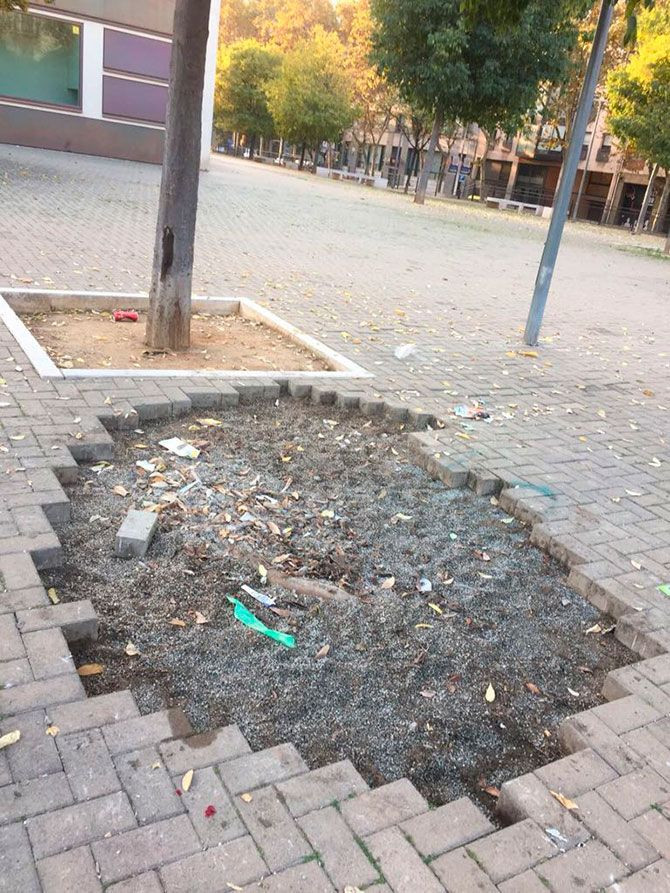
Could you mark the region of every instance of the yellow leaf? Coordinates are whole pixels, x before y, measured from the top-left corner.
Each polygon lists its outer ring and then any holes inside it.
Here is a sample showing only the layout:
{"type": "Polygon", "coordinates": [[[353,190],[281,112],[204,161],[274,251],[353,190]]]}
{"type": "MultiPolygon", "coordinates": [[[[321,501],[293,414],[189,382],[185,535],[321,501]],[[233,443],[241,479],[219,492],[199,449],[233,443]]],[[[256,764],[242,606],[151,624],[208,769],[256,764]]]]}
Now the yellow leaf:
{"type": "Polygon", "coordinates": [[[126,655],[131,656],[138,656],[140,653],[136,646],[131,642],[129,641],[125,647],[124,651],[126,655]]]}
{"type": "Polygon", "coordinates": [[[265,579],[267,576],[267,570],[263,564],[259,564],[258,567],[258,572],[261,579],[265,579]]]}
{"type": "Polygon", "coordinates": [[[194,769],[190,769],[183,775],[181,787],[183,791],[188,792],[191,786],[193,778],[194,773],[194,769]]]}
{"type": "Polygon", "coordinates": [[[437,604],[433,603],[428,603],[428,606],[434,611],[438,614],[442,615],[443,611],[437,604]]]}
{"type": "Polygon", "coordinates": [[[47,594],[50,600],[54,604],[58,604],[60,601],[59,597],[55,588],[52,587],[47,590],[47,594]]]}
{"type": "Polygon", "coordinates": [[[267,524],[268,528],[272,534],[277,536],[281,535],[280,529],[276,523],[272,521],[268,521],[267,524]]]}
{"type": "Polygon", "coordinates": [[[112,488],[112,490],[115,494],[123,497],[128,496],[128,492],[126,488],[121,485],[117,485],[112,488]]]}
{"type": "Polygon", "coordinates": [[[491,703],[495,701],[496,695],[495,689],[490,682],[484,696],[487,703],[491,703]]]}
{"type": "Polygon", "coordinates": [[[80,666],[77,670],[78,674],[83,677],[86,676],[96,675],[100,674],[104,671],[104,667],[100,664],[96,663],[91,663],[80,666]]]}
{"type": "Polygon", "coordinates": [[[327,656],[330,650],[330,644],[324,644],[317,652],[315,655],[316,658],[323,658],[327,656]]]}
{"type": "Polygon", "coordinates": [[[432,624],[424,623],[418,623],[416,624],[415,625],[415,629],[428,629],[432,628],[432,624]]]}
{"type": "Polygon", "coordinates": [[[181,627],[185,627],[186,625],[185,621],[182,620],[178,618],[173,618],[169,620],[170,625],[181,627]]]}
{"type": "Polygon", "coordinates": [[[380,589],[384,590],[388,590],[394,587],[396,581],[394,576],[390,576],[385,579],[380,585],[380,589]]]}
{"type": "Polygon", "coordinates": [[[334,518],[334,511],[330,509],[325,509],[320,512],[322,517],[327,518],[334,518]]]}
{"type": "Polygon", "coordinates": [[[21,736],[20,730],[14,730],[14,731],[7,733],[0,738],[0,749],[2,749],[18,742],[21,736]]]}
{"type": "Polygon", "coordinates": [[[58,734],[60,730],[58,726],[56,725],[49,725],[46,730],[46,734],[52,737],[56,737],[58,734]]]}
{"type": "Polygon", "coordinates": [[[562,794],[562,793],[550,790],[550,794],[554,797],[560,802],[562,806],[569,810],[576,810],[579,808],[577,803],[571,799],[562,794]]]}
{"type": "Polygon", "coordinates": [[[249,793],[244,793],[240,796],[242,800],[247,803],[251,802],[253,798],[251,794],[249,793]]]}
{"type": "Polygon", "coordinates": [[[200,425],[207,427],[220,427],[224,424],[222,422],[216,419],[210,418],[198,418],[197,420],[200,425]]]}
{"type": "Polygon", "coordinates": [[[199,611],[195,610],[195,623],[198,624],[204,624],[208,623],[208,619],[199,611]]]}
{"type": "Polygon", "coordinates": [[[537,358],[539,355],[537,351],[533,350],[522,350],[517,352],[519,356],[527,357],[532,358],[537,358]]]}

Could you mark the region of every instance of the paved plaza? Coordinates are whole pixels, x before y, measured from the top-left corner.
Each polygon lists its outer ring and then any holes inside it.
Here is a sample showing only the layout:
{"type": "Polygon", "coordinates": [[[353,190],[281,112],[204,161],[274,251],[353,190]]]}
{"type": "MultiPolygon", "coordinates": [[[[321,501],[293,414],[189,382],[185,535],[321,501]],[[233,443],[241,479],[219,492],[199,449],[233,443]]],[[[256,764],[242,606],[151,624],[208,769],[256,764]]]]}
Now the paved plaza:
{"type": "MultiPolygon", "coordinates": [[[[70,508],[62,486],[76,477],[76,460],[110,457],[114,428],[257,396],[275,399],[285,382],[92,378],[81,383],[41,381],[7,330],[1,330],[0,542],[0,735],[19,729],[22,739],[0,751],[0,891],[137,891],[258,890],[315,893],[350,888],[383,892],[567,890],[670,891],[670,599],[656,588],[670,581],[670,261],[657,254],[663,240],[580,224],[568,226],[537,352],[520,342],[547,222],[449,202],[416,207],[406,197],[217,156],[202,179],[194,282],[199,294],[251,296],[376,374],[372,380],[289,386],[294,394],[409,419],[416,459],[449,486],[473,485],[482,493],[498,493],[502,507],[533,525],[532,539],[569,566],[571,585],[617,619],[616,636],[639,655],[639,663],[610,673],[603,692],[607,703],[566,720],[559,732],[566,758],[503,785],[498,814],[509,825],[498,830],[467,798],[432,810],[406,779],[369,791],[352,764],[308,768],[288,741],[254,755],[235,726],[192,738],[186,718],[176,709],[141,718],[129,691],[87,700],[66,644],[96,635],[98,622],[89,602],[50,604],[37,572],[60,561],[60,545],[51,525],[68,519],[70,508]],[[484,401],[493,421],[464,427],[449,411],[469,398],[484,401]],[[186,770],[196,770],[191,795],[172,797],[186,770]],[[202,819],[209,803],[221,814],[215,825],[202,819]],[[414,348],[401,360],[394,351],[410,343],[414,348]]],[[[0,146],[0,286],[142,291],[148,286],[160,171],[152,166],[0,146]]]]}

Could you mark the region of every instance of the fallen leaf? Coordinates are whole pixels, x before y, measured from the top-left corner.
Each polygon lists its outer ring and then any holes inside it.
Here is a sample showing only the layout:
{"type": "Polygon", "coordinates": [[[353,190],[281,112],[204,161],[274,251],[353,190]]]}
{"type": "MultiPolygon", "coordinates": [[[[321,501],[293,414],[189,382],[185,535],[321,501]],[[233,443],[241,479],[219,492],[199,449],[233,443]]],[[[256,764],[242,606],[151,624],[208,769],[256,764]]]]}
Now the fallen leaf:
{"type": "Polygon", "coordinates": [[[267,577],[267,570],[263,564],[259,564],[258,567],[258,572],[261,579],[261,580],[265,580],[267,577]]]}
{"type": "Polygon", "coordinates": [[[104,668],[101,664],[95,663],[91,663],[89,664],[84,664],[77,668],[78,674],[83,677],[88,676],[97,675],[103,673],[104,668]]]}
{"type": "Polygon", "coordinates": [[[421,690],[420,695],[421,693],[421,696],[427,699],[431,699],[436,695],[436,691],[432,690],[421,690]]]}
{"type": "Polygon", "coordinates": [[[631,559],[631,565],[637,570],[641,570],[642,566],[640,562],[631,559]]]}
{"type": "Polygon", "coordinates": [[[213,418],[198,418],[197,420],[199,424],[205,427],[220,427],[224,424],[221,421],[213,418]]]}
{"type": "Polygon", "coordinates": [[[579,808],[577,803],[571,799],[562,794],[562,793],[550,790],[550,794],[563,806],[569,810],[576,810],[579,808]]]}
{"type": "Polygon", "coordinates": [[[124,497],[128,496],[129,494],[126,488],[121,485],[117,485],[112,488],[112,492],[119,496],[124,497]]]}
{"type": "Polygon", "coordinates": [[[525,682],[525,686],[532,694],[536,695],[540,695],[540,691],[539,687],[535,684],[531,682],[525,682]]]}
{"type": "Polygon", "coordinates": [[[328,654],[330,650],[330,644],[324,644],[317,652],[315,655],[315,658],[325,658],[328,654]]]}
{"type": "Polygon", "coordinates": [[[243,888],[231,882],[226,882],[226,887],[231,890],[236,891],[241,891],[244,889],[243,888]]]}
{"type": "Polygon", "coordinates": [[[195,624],[205,624],[209,622],[207,618],[199,611],[196,610],[194,613],[195,619],[195,624]]]}
{"type": "Polygon", "coordinates": [[[241,793],[241,798],[244,802],[248,803],[252,802],[253,796],[249,793],[243,793],[242,795],[241,793]]]}
{"type": "Polygon", "coordinates": [[[424,623],[418,623],[416,624],[415,625],[415,629],[428,629],[432,628],[432,624],[424,623]]]}
{"type": "Polygon", "coordinates": [[[56,737],[61,729],[56,725],[50,725],[45,730],[47,735],[52,737],[56,737]]]}
{"type": "Polygon", "coordinates": [[[498,787],[491,785],[486,785],[481,788],[481,790],[487,793],[494,798],[498,798],[500,795],[500,790],[498,787]]]}
{"type": "Polygon", "coordinates": [[[277,536],[281,535],[281,531],[279,527],[276,523],[272,521],[267,521],[267,525],[270,532],[277,536]]]}
{"type": "Polygon", "coordinates": [[[390,576],[385,579],[380,585],[380,589],[384,590],[388,590],[392,588],[395,584],[396,580],[394,576],[390,576]]]}
{"type": "Polygon", "coordinates": [[[52,604],[58,604],[60,601],[60,599],[55,588],[52,587],[47,590],[47,594],[52,604]]]}
{"type": "Polygon", "coordinates": [[[131,642],[129,641],[125,647],[124,651],[126,655],[131,656],[138,656],[140,653],[136,646],[131,642]]]}
{"type": "Polygon", "coordinates": [[[186,622],[178,618],[173,618],[169,620],[169,623],[174,626],[182,627],[186,627],[186,622]]]}
{"type": "Polygon", "coordinates": [[[184,775],[182,779],[182,789],[184,792],[188,792],[191,786],[194,774],[194,769],[189,769],[184,775]]]}
{"type": "Polygon", "coordinates": [[[325,509],[321,511],[321,517],[330,519],[334,518],[334,511],[330,509],[325,509]]]}
{"type": "Polygon", "coordinates": [[[6,747],[16,743],[20,740],[21,734],[20,730],[15,730],[0,737],[0,750],[6,747]]]}
{"type": "Polygon", "coordinates": [[[539,355],[537,351],[533,350],[521,350],[516,352],[520,356],[531,358],[537,358],[539,355]]]}
{"type": "Polygon", "coordinates": [[[598,634],[602,632],[602,627],[598,624],[594,624],[594,625],[588,628],[585,632],[586,635],[593,634],[598,634]]]}
{"type": "Polygon", "coordinates": [[[484,696],[487,703],[491,703],[495,701],[496,695],[495,689],[490,682],[484,696]]]}
{"type": "Polygon", "coordinates": [[[490,555],[484,551],[478,550],[474,550],[474,556],[485,562],[491,561],[490,555]]]}

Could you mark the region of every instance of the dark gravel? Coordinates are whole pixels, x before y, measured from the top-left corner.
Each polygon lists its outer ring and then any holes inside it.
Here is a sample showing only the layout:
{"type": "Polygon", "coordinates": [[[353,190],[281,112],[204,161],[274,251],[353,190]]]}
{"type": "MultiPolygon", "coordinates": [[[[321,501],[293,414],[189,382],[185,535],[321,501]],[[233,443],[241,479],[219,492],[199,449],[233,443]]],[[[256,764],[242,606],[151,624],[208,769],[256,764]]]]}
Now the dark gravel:
{"type": "Polygon", "coordinates": [[[334,410],[285,401],[224,411],[221,427],[204,427],[194,417],[162,423],[118,438],[113,467],[83,469],[80,481],[70,490],[75,520],[61,530],[66,565],[48,579],[62,599],[91,598],[102,619],[101,640],[76,653],[77,661],[103,663],[105,673],[85,679],[90,694],[131,687],[143,712],[180,704],[197,730],[237,722],[255,750],[291,740],[314,767],[348,756],[372,785],[407,775],[433,804],[468,793],[489,807],[494,801],[480,787],[497,784],[557,757],[556,727],[564,717],[598,703],[605,674],[634,658],[609,633],[585,632],[596,624],[605,630],[613,624],[566,586],[564,569],[528,543],[528,530],[486,499],[464,491],[449,491],[408,462],[405,431],[334,410]],[[114,535],[127,509],[162,501],[159,532],[145,560],[118,560],[113,555],[114,535]],[[343,602],[307,598],[262,584],[254,561],[247,565],[229,552],[231,540],[236,554],[259,554],[267,567],[340,584],[352,594],[343,602]],[[296,647],[289,650],[246,628],[233,618],[227,595],[237,595],[269,626],[295,634],[296,647]],[[157,441],[176,435],[193,441],[204,449],[196,462],[166,454],[157,441]],[[240,592],[242,582],[272,594],[290,616],[279,617],[240,592]],[[162,461],[167,467],[151,482],[135,464],[138,459],[162,461]],[[420,578],[431,580],[432,592],[418,592],[420,578]],[[141,652],[137,657],[123,653],[129,641],[141,652]],[[490,683],[497,695],[491,704],[484,697],[490,683]],[[396,578],[392,589],[379,588],[390,575],[396,578]]]}

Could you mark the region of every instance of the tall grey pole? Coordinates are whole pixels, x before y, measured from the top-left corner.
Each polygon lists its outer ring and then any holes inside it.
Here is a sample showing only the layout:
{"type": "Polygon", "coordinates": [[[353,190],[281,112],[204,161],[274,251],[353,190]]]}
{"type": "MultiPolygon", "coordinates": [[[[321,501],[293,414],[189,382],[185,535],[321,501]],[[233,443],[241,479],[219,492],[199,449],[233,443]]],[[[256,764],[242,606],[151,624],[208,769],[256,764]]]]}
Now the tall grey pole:
{"type": "Polygon", "coordinates": [[[561,179],[555,199],[549,228],[535,284],[534,292],[524,334],[524,342],[530,346],[537,344],[540,329],[569,205],[580,155],[592,106],[613,12],[613,0],[602,0],[596,31],[578,106],[574,119],[572,133],[565,159],[561,179]]]}
{"type": "Polygon", "coordinates": [[[601,98],[598,103],[597,112],[591,137],[587,151],[584,167],[578,190],[577,197],[573,208],[572,219],[576,221],[586,182],[589,166],[596,137],[597,130],[600,117],[604,102],[601,98]]]}

